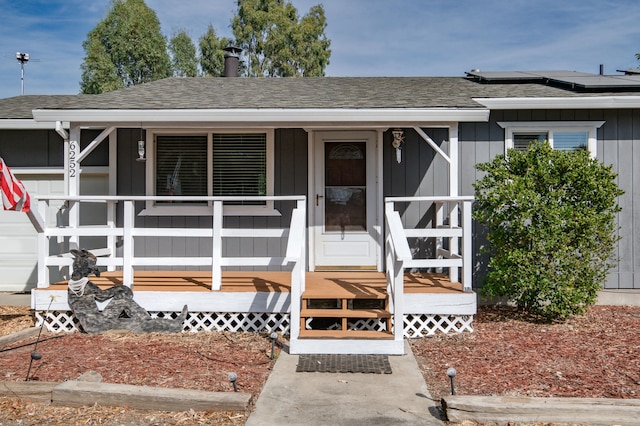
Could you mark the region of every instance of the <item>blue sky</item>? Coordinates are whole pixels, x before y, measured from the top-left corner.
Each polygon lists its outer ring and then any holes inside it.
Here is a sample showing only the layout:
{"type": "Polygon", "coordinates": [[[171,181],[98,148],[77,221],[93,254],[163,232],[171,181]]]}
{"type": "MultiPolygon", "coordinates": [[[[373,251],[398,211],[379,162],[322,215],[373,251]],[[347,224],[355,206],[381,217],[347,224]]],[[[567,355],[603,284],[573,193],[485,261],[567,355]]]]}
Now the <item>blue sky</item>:
{"type": "MultiPolygon", "coordinates": [[[[332,53],[326,75],[332,76],[462,76],[466,71],[476,68],[487,71],[563,69],[597,73],[601,63],[606,73],[615,74],[617,69],[637,68],[640,64],[634,55],[640,51],[640,0],[456,0],[291,0],[301,16],[314,4],[323,3],[328,22],[326,33],[331,42],[332,53]]],[[[32,59],[25,67],[25,94],[78,94],[84,53],[82,45],[87,33],[107,14],[110,0],[0,0],[0,98],[20,95],[20,65],[14,56],[17,51],[29,53],[32,59]]],[[[205,31],[211,23],[219,35],[231,37],[230,21],[236,9],[236,0],[145,0],[159,17],[163,32],[168,36],[180,29],[186,29],[195,42],[205,31]]]]}

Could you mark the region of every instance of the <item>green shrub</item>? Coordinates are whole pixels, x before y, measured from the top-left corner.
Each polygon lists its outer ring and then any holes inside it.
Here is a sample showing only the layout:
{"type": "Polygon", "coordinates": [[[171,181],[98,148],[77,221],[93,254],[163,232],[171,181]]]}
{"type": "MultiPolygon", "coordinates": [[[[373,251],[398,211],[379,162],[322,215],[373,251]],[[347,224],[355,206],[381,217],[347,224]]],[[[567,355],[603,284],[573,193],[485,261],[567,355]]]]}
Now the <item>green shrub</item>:
{"type": "Polygon", "coordinates": [[[488,228],[488,247],[483,248],[491,253],[486,280],[482,289],[483,295],[505,297],[530,314],[549,320],[560,320],[585,312],[588,307],[594,304],[608,271],[617,261],[611,256],[618,240],[615,214],[621,210],[615,199],[622,194],[615,181],[617,175],[608,167],[589,157],[587,150],[567,151],[554,150],[546,143],[534,142],[527,151],[510,150],[507,156],[501,155],[476,167],[487,174],[473,186],[477,189],[473,217],[488,228]]]}

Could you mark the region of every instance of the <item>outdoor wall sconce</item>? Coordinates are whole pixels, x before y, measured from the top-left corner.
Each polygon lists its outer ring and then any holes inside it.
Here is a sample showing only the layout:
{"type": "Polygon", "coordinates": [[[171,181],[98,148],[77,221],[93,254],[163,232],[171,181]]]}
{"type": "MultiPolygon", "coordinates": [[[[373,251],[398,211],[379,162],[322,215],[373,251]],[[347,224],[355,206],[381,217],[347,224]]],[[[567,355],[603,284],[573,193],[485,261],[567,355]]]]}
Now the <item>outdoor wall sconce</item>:
{"type": "Polygon", "coordinates": [[[399,129],[395,129],[391,131],[393,136],[392,146],[395,148],[396,152],[396,159],[397,163],[401,163],[401,156],[402,144],[404,140],[403,137],[403,130],[399,129]]]}
{"type": "Polygon", "coordinates": [[[142,136],[142,128],[141,131],[140,138],[137,143],[139,157],[135,160],[140,162],[144,162],[146,161],[145,154],[145,141],[142,136]]]}

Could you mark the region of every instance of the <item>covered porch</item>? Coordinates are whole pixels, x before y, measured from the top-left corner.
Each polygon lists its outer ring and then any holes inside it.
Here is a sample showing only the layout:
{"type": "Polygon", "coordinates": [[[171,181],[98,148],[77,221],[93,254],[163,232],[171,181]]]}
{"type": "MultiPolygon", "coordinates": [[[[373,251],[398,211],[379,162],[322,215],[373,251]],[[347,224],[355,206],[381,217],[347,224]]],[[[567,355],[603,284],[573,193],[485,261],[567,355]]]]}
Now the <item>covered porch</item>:
{"type": "MultiPolygon", "coordinates": [[[[226,271],[222,273],[222,284],[220,290],[212,292],[211,274],[206,271],[147,271],[134,272],[135,300],[155,317],[172,317],[182,305],[187,304],[190,310],[184,329],[189,332],[210,331],[241,331],[290,333],[291,284],[290,273],[274,271],[226,271]]],[[[405,337],[414,338],[440,333],[472,331],[472,318],[475,311],[475,293],[464,291],[460,283],[450,281],[447,275],[435,273],[407,272],[404,279],[407,298],[405,305],[412,314],[405,314],[405,337]],[[454,319],[456,311],[466,318],[454,319]]],[[[324,272],[309,272],[305,274],[306,294],[325,300],[334,299],[346,299],[358,295],[369,295],[373,298],[380,296],[386,298],[387,286],[385,273],[370,271],[328,271],[324,272]]],[[[32,291],[32,303],[39,321],[44,321],[47,328],[52,332],[74,331],[76,326],[67,304],[67,281],[62,281],[32,291]]],[[[103,272],[100,277],[92,277],[91,281],[104,289],[114,285],[124,284],[122,271],[103,272]]],[[[381,327],[358,324],[358,328],[373,330],[381,327]]],[[[339,316],[340,312],[336,310],[334,315],[339,316]]]]}
{"type": "MultiPolygon", "coordinates": [[[[40,235],[39,287],[32,291],[32,305],[39,322],[54,332],[75,330],[74,318],[66,301],[66,280],[48,283],[50,272],[55,270],[68,274],[73,258],[62,249],[52,254],[51,247],[81,246],[84,238],[101,237],[107,247],[94,248],[100,266],[107,270],[91,281],[106,287],[120,283],[132,287],[135,300],[154,317],[173,317],[187,304],[189,312],[185,325],[187,331],[203,330],[277,332],[290,335],[292,353],[403,353],[403,340],[408,337],[419,337],[437,333],[472,331],[472,322],[476,309],[475,294],[471,291],[470,264],[470,197],[427,197],[386,199],[386,271],[308,271],[306,249],[306,196],[270,197],[273,201],[293,203],[289,226],[282,229],[249,229],[223,226],[224,204],[230,197],[200,197],[199,202],[211,203],[213,222],[211,228],[184,228],[140,227],[136,225],[135,204],[154,197],[62,197],[69,208],[78,208],[83,203],[104,203],[114,210],[107,224],[86,226],[62,224],[44,227],[40,235]],[[184,256],[136,256],[136,246],[144,243],[146,238],[166,238],[170,241],[209,241],[211,256],[184,256]],[[436,220],[432,228],[404,230],[396,204],[412,202],[433,203],[436,220]],[[241,240],[253,245],[265,243],[265,256],[232,255],[223,249],[226,240],[234,240],[234,246],[242,247],[241,240]],[[432,240],[437,248],[432,259],[414,259],[408,245],[412,238],[432,240]],[[120,226],[115,220],[117,205],[121,205],[124,215],[120,226]],[[318,298],[322,306],[309,304],[318,298]],[[367,305],[378,299],[379,305],[367,305]]],[[[38,200],[39,215],[47,217],[53,198],[38,200]]]]}

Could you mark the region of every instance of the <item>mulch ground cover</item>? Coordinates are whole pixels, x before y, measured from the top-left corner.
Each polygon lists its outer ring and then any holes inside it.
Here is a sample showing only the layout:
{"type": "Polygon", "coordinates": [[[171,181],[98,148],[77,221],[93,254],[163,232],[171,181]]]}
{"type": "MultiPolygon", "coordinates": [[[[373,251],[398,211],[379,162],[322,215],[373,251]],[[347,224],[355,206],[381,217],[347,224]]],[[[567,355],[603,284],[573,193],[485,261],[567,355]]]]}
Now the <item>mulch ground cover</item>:
{"type": "MultiPolygon", "coordinates": [[[[443,335],[411,340],[410,343],[433,398],[438,399],[450,393],[450,383],[445,371],[451,366],[457,370],[454,385],[457,394],[621,398],[639,398],[640,391],[640,307],[594,306],[585,315],[557,324],[535,323],[511,308],[481,307],[474,321],[474,333],[443,335]]],[[[88,371],[97,371],[105,382],[194,389],[206,391],[232,391],[227,374],[236,371],[238,390],[250,393],[257,398],[273,366],[269,336],[252,333],[187,333],[178,335],[113,333],[95,336],[78,333],[63,335],[44,332],[36,350],[43,358],[33,363],[29,379],[45,381],[71,380],[88,371]]],[[[249,413],[163,412],[132,410],[126,407],[89,407],[79,408],[55,407],[0,397],[0,425],[98,425],[243,425],[249,413]]],[[[33,343],[33,339],[0,348],[0,381],[25,381],[33,345],[17,346],[33,343]]],[[[0,307],[0,336],[33,326],[33,318],[28,307],[0,307]]]]}
{"type": "Polygon", "coordinates": [[[432,394],[436,399],[451,393],[450,382],[446,372],[452,366],[458,371],[454,381],[456,394],[549,397],[640,398],[640,307],[594,306],[583,316],[573,318],[563,323],[549,324],[532,322],[512,308],[493,308],[481,307],[474,321],[474,333],[452,335],[438,335],[430,338],[410,340],[411,346],[432,394]]]}

